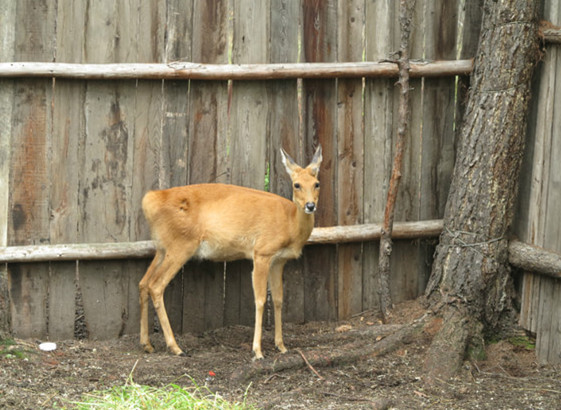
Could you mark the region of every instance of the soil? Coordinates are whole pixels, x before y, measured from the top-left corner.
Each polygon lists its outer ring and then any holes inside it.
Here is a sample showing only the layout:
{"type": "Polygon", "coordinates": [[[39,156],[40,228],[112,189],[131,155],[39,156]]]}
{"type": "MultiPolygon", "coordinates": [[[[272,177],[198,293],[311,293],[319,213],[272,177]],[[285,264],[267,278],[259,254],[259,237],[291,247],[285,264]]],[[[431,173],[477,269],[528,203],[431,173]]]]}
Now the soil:
{"type": "MultiPolygon", "coordinates": [[[[449,381],[441,381],[428,387],[424,381],[423,366],[425,353],[430,342],[430,335],[426,333],[393,352],[382,356],[366,358],[356,363],[326,367],[304,367],[260,375],[250,381],[241,381],[230,377],[241,369],[252,366],[251,342],[253,330],[249,327],[235,326],[208,332],[201,336],[177,335],[178,343],[187,351],[187,357],[175,357],[167,353],[162,335],[151,335],[157,353],[146,354],[141,351],[136,334],[109,341],[73,340],[58,342],[56,351],[44,352],[37,348],[39,341],[19,340],[14,348],[26,351],[24,359],[0,354],[0,408],[32,409],[58,407],[73,407],[72,402],[80,400],[85,393],[122,385],[131,379],[141,385],[162,386],[172,383],[192,389],[194,382],[211,390],[232,401],[245,401],[260,408],[299,408],[306,409],[351,408],[512,409],[548,409],[561,408],[561,367],[537,365],[533,350],[504,341],[487,345],[485,360],[465,362],[461,374],[449,381]]],[[[337,323],[310,323],[302,325],[286,324],[284,334],[289,354],[305,356],[318,348],[328,352],[343,349],[369,329],[381,325],[375,313],[367,312],[348,321],[337,323]]],[[[393,318],[393,324],[406,323],[422,314],[422,308],[414,301],[398,305],[393,318]]],[[[274,349],[272,328],[264,332],[263,347],[266,360],[273,361],[280,356],[274,349]]]]}

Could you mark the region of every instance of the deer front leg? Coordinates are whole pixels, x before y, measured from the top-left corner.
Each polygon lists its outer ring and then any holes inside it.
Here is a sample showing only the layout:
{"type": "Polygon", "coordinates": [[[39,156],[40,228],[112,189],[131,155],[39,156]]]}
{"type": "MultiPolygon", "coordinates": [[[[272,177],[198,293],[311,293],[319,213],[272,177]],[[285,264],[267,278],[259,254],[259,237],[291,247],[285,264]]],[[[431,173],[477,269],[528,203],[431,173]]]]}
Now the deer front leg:
{"type": "Polygon", "coordinates": [[[266,302],[267,290],[267,279],[269,271],[270,261],[266,258],[254,257],[254,264],[252,276],[252,280],[254,293],[255,307],[255,323],[253,344],[254,360],[264,359],[261,348],[262,330],[262,322],[264,307],[266,302]]]}
{"type": "Polygon", "coordinates": [[[282,278],[285,261],[274,264],[271,268],[270,280],[270,285],[274,308],[275,343],[276,346],[281,353],[286,353],[287,351],[283,341],[282,324],[283,294],[283,287],[282,278]]]}

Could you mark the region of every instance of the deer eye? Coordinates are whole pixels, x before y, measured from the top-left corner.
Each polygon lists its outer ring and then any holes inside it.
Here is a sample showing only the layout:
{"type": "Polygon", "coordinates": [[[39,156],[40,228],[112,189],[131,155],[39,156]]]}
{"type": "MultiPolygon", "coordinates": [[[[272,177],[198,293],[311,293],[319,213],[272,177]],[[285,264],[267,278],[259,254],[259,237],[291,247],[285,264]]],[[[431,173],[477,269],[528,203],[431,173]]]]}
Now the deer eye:
{"type": "Polygon", "coordinates": [[[299,183],[294,183],[294,189],[299,189],[301,188],[301,184],[299,183]]]}
{"type": "Polygon", "coordinates": [[[315,188],[318,189],[320,188],[320,183],[318,182],[315,183],[315,188]]]}

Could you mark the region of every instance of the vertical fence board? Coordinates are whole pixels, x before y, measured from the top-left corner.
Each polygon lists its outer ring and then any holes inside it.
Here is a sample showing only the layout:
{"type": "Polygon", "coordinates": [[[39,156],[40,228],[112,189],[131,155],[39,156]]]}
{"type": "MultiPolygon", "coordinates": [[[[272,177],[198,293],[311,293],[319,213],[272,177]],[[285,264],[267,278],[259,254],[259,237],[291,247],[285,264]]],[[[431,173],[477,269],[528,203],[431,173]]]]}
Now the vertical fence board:
{"type": "MultiPolygon", "coordinates": [[[[50,183],[48,177],[49,119],[50,80],[28,80],[19,82],[15,90],[12,133],[11,167],[10,196],[11,206],[9,240],[10,245],[49,243],[49,218],[48,191],[50,183]]],[[[10,270],[11,280],[12,317],[14,334],[19,337],[35,337],[46,336],[47,310],[48,264],[37,264],[31,265],[23,264],[19,266],[13,265],[10,270]],[[28,306],[18,310],[16,306],[22,304],[28,306]],[[43,326],[36,327],[38,321],[43,321],[43,326]],[[19,291],[14,286],[23,286],[19,291]],[[14,277],[22,274],[21,278],[14,277]],[[19,295],[25,299],[18,299],[19,295]]]]}
{"type": "MultiPolygon", "coordinates": [[[[190,81],[189,100],[189,139],[188,180],[189,184],[216,182],[224,171],[220,169],[220,157],[226,155],[221,149],[227,136],[225,118],[227,114],[227,82],[217,82],[209,84],[202,81],[190,81]]],[[[188,264],[185,269],[184,286],[183,325],[185,331],[197,333],[222,326],[224,321],[223,295],[224,289],[224,263],[217,263],[195,261],[188,264]]],[[[227,64],[227,29],[228,25],[227,12],[227,3],[223,1],[213,3],[201,2],[194,4],[193,15],[198,16],[193,20],[192,37],[193,62],[227,64]]]]}
{"type": "MultiPolygon", "coordinates": [[[[270,191],[286,198],[292,199],[292,185],[281,159],[280,148],[284,148],[295,160],[300,166],[305,166],[311,158],[302,158],[303,147],[299,138],[300,120],[300,105],[297,80],[269,81],[270,95],[270,112],[268,161],[269,171],[270,191]]],[[[299,2],[284,0],[276,2],[271,2],[271,19],[270,38],[275,40],[270,42],[270,63],[293,63],[298,61],[298,50],[299,24],[301,17],[301,10],[299,2]]],[[[289,322],[303,323],[305,319],[303,308],[304,302],[304,273],[303,258],[287,263],[284,270],[283,290],[284,294],[283,303],[283,319],[289,322]]]]}
{"type": "MultiPolygon", "coordinates": [[[[128,193],[129,224],[128,238],[149,239],[149,228],[144,218],[141,206],[142,197],[148,190],[153,188],[158,178],[158,171],[156,154],[152,148],[162,138],[163,98],[163,89],[161,81],[144,81],[137,84],[134,107],[134,117],[132,118],[134,133],[133,138],[130,142],[128,155],[131,159],[132,174],[128,174],[130,189],[128,193]]],[[[129,307],[126,314],[124,333],[137,333],[139,329],[140,316],[138,284],[148,267],[149,261],[145,260],[130,260],[123,267],[129,274],[126,285],[129,302],[129,307]]]]}
{"type": "MultiPolygon", "coordinates": [[[[0,246],[8,246],[8,227],[10,203],[10,157],[12,138],[12,112],[15,87],[13,80],[0,80],[0,246]]],[[[15,21],[17,2],[2,2],[0,6],[0,36],[3,40],[3,45],[0,49],[0,62],[12,61],[14,57],[15,21]]],[[[0,264],[0,339],[10,332],[10,313],[11,315],[9,279],[7,264],[0,264]]]]}
{"type": "MultiPolygon", "coordinates": [[[[323,151],[323,160],[320,171],[321,187],[319,205],[316,215],[316,226],[327,226],[336,225],[337,216],[335,193],[337,162],[336,127],[336,80],[303,80],[303,142],[306,154],[304,158],[312,158],[315,147],[321,143],[323,151]]],[[[335,320],[337,316],[337,248],[334,244],[324,246],[311,246],[306,249],[304,260],[306,266],[304,308],[306,320],[335,320]]],[[[304,0],[303,5],[303,31],[302,35],[303,55],[304,62],[330,62],[336,60],[336,32],[329,29],[336,26],[337,12],[337,2],[331,1],[304,0]]]]}
{"type": "MultiPolygon", "coordinates": [[[[364,143],[362,79],[339,79],[337,83],[337,199],[337,213],[338,225],[350,225],[363,223],[363,203],[364,143]]],[[[338,319],[344,319],[363,310],[362,284],[363,280],[362,259],[362,243],[355,244],[342,244],[338,246],[338,319]]],[[[363,57],[363,34],[365,19],[365,0],[355,0],[338,4],[338,61],[361,61],[363,57]]]]}
{"type": "MultiPolygon", "coordinates": [[[[187,183],[188,140],[189,94],[189,82],[169,81],[164,81],[164,94],[163,131],[160,148],[160,178],[159,188],[168,188],[174,186],[181,186],[187,183]]],[[[182,332],[183,314],[181,307],[184,299],[183,290],[184,269],[182,267],[165,290],[164,300],[172,329],[177,332],[182,332]]],[[[174,39],[179,42],[185,39],[174,39]]]]}
{"type": "Polygon", "coordinates": [[[125,269],[125,262],[117,261],[107,261],[100,263],[93,261],[80,261],[80,282],[83,298],[84,312],[87,329],[91,338],[100,340],[116,338],[124,335],[129,306],[128,289],[128,273],[125,269]]]}
{"type": "Polygon", "coordinates": [[[26,264],[13,264],[8,266],[8,270],[10,281],[11,315],[13,335],[20,338],[45,338],[48,334],[48,330],[47,326],[48,320],[47,304],[49,275],[48,269],[48,265],[37,263],[30,263],[26,264]]]}
{"type": "MultiPolygon", "coordinates": [[[[131,200],[134,157],[135,115],[138,93],[135,81],[118,81],[108,83],[88,82],[85,97],[85,113],[84,160],[81,174],[79,239],[84,242],[124,241],[129,238],[132,218],[135,213],[131,200]]],[[[85,320],[88,330],[100,338],[114,337],[123,333],[126,326],[125,319],[129,316],[128,303],[131,277],[127,269],[130,265],[125,261],[106,261],[97,263],[85,262],[80,264],[79,279],[82,292],[85,320]]],[[[86,33],[84,46],[86,63],[134,62],[138,57],[138,32],[146,27],[140,25],[139,9],[122,3],[98,2],[90,4],[85,20],[86,33]]]]}
{"type": "MultiPolygon", "coordinates": [[[[52,158],[49,168],[50,179],[58,182],[52,184],[49,194],[49,205],[51,210],[50,231],[50,243],[76,243],[79,212],[78,195],[80,183],[78,170],[83,159],[83,147],[81,138],[83,134],[85,122],[84,109],[86,82],[58,80],[54,83],[53,92],[52,158]]],[[[72,338],[74,334],[75,303],[76,297],[75,292],[76,262],[54,263],[50,263],[49,307],[49,337],[54,340],[72,338]]],[[[54,59],[58,62],[83,62],[84,33],[82,28],[85,22],[85,5],[78,2],[59,2],[57,8],[56,54],[54,59]],[[68,36],[69,31],[76,35],[68,36]]]]}
{"type": "MultiPolygon", "coordinates": [[[[561,73],[559,47],[555,45],[548,45],[544,58],[538,68],[534,83],[535,94],[528,122],[529,123],[525,157],[522,167],[516,231],[522,240],[556,252],[561,252],[561,237],[559,203],[561,196],[561,168],[557,159],[561,153],[561,147],[559,135],[561,123],[558,100],[561,95],[561,73]]],[[[558,341],[561,337],[561,329],[556,315],[561,310],[559,300],[559,290],[561,281],[527,272],[522,281],[522,301],[520,325],[537,334],[536,351],[539,363],[561,364],[561,347],[558,341]]],[[[561,24],[561,5],[556,1],[545,0],[543,18],[555,25],[561,24]]]]}
{"type": "MultiPolygon", "coordinates": [[[[231,91],[232,98],[229,129],[230,137],[230,162],[231,182],[235,184],[259,189],[263,189],[265,176],[268,103],[267,85],[263,83],[238,81],[233,83],[231,91]]],[[[232,63],[264,63],[268,60],[269,20],[269,1],[255,2],[248,0],[234,0],[233,9],[234,15],[244,15],[245,19],[234,19],[233,34],[232,63]]],[[[254,301],[251,278],[248,274],[252,269],[249,261],[238,261],[226,264],[226,321],[231,321],[230,315],[239,312],[239,323],[249,325],[254,324],[254,301]],[[240,293],[239,299],[232,297],[231,291],[240,293]]]]}
{"type": "MultiPolygon", "coordinates": [[[[419,175],[419,211],[417,215],[418,220],[438,219],[443,217],[455,160],[455,140],[453,119],[455,110],[455,94],[456,84],[454,76],[435,79],[423,78],[422,127],[419,131],[421,142],[419,149],[421,160],[419,175]]],[[[427,2],[423,24],[426,28],[424,44],[424,57],[431,60],[453,60],[457,52],[457,38],[458,16],[460,9],[459,1],[443,1],[427,2]]],[[[419,246],[417,285],[417,293],[423,293],[430,274],[435,246],[434,241],[420,241],[419,246]]]]}
{"type": "MultiPolygon", "coordinates": [[[[130,190],[128,200],[130,210],[129,223],[129,238],[149,239],[149,228],[142,213],[141,202],[146,191],[159,187],[160,169],[160,151],[164,130],[164,81],[138,81],[136,85],[133,117],[129,119],[133,124],[133,138],[128,148],[128,155],[131,159],[130,190]]],[[[164,58],[165,50],[166,4],[153,0],[148,2],[144,2],[131,12],[137,24],[133,24],[129,35],[139,42],[128,49],[134,54],[121,58],[121,60],[148,63],[161,62],[164,58]]],[[[123,263],[123,269],[129,276],[123,279],[123,287],[129,299],[123,317],[123,333],[138,333],[140,318],[138,284],[151,262],[147,260],[134,261],[123,263]]],[[[152,307],[150,304],[149,317],[149,327],[152,323],[153,313],[152,307]]]]}
{"type": "Polygon", "coordinates": [[[76,288],[75,284],[76,270],[76,262],[50,262],[48,298],[48,335],[50,340],[64,340],[73,338],[75,328],[74,324],[76,311],[75,300],[76,288]]]}
{"type": "MultiPolygon", "coordinates": [[[[543,362],[552,364],[561,362],[561,337],[559,337],[561,332],[561,303],[559,302],[561,299],[561,280],[555,280],[553,284],[553,296],[550,308],[552,310],[550,328],[550,336],[549,345],[547,353],[547,357],[543,362]]],[[[545,355],[541,356],[545,358],[545,355]]]]}

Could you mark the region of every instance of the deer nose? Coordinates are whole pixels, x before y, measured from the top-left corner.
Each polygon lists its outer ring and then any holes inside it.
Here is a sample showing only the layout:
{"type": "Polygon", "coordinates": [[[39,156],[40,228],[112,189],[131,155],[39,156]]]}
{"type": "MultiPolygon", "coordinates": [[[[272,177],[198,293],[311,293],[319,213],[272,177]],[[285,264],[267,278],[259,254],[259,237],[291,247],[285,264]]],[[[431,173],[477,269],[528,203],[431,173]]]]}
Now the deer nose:
{"type": "Polygon", "coordinates": [[[314,213],[316,210],[316,204],[313,202],[307,202],[305,205],[305,212],[309,214],[314,213]]]}

